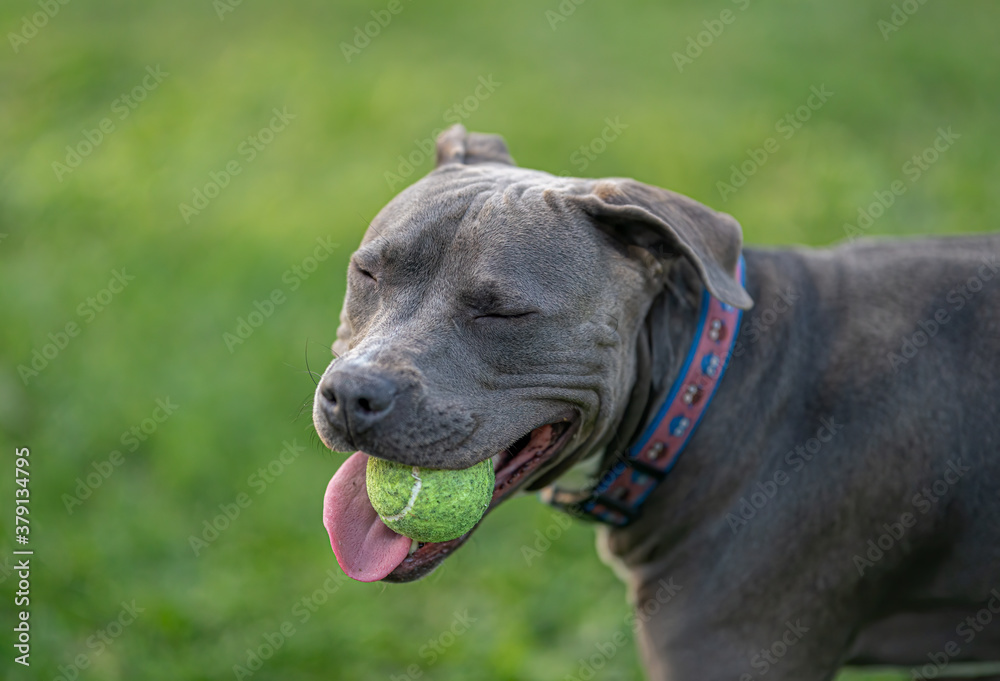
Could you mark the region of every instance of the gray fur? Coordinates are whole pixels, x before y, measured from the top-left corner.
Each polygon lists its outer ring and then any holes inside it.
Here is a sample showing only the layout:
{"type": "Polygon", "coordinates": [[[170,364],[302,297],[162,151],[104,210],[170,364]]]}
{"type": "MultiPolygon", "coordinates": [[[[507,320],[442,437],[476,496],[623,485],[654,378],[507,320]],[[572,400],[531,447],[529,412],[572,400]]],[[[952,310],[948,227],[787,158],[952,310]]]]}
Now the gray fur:
{"type": "Polygon", "coordinates": [[[737,221],[680,195],[625,179],[583,180],[516,168],[500,137],[472,134],[457,125],[439,139],[438,168],[391,201],[375,218],[354,258],[332,362],[317,391],[313,420],[324,442],[336,450],[356,449],[409,464],[460,469],[492,456],[538,425],[570,413],[581,425],[561,456],[531,484],[539,489],[581,460],[622,451],[647,424],[677,374],[693,335],[697,301],[703,288],[747,310],[737,349],[711,407],[675,469],[650,497],[640,519],[625,529],[601,529],[602,555],[620,571],[640,612],[657,612],[641,619],[637,637],[650,678],[689,681],[753,679],[762,677],[761,650],[785,638],[795,640],[766,672],[768,681],[830,679],[845,662],[922,665],[950,639],[962,647],[955,660],[1000,660],[1000,620],[965,641],[955,630],[1000,591],[1000,236],[860,242],[831,249],[746,250],[746,291],[731,275],[742,244],[737,221]],[[353,434],[327,396],[330,389],[376,391],[369,382],[381,381],[389,408],[353,434]],[[905,514],[914,521],[871,566],[857,563],[905,514]],[[682,587],[666,604],[657,601],[664,579],[682,587]],[[514,319],[475,318],[495,311],[533,313],[514,319]],[[926,489],[934,496],[929,509],[914,498],[926,489]],[[768,494],[779,470],[788,478],[768,494]],[[377,285],[358,270],[358,263],[377,277],[377,285]]]}

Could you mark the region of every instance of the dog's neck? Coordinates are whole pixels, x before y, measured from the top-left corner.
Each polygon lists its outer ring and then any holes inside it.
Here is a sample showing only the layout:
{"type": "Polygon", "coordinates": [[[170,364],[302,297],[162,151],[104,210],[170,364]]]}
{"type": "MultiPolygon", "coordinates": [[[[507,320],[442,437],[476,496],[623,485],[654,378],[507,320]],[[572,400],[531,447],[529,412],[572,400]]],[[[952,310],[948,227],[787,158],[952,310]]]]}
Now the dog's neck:
{"type": "MultiPolygon", "coordinates": [[[[726,503],[739,481],[752,474],[760,453],[758,446],[763,434],[774,431],[786,416],[782,406],[788,398],[787,392],[776,388],[762,392],[759,386],[773,383],[790,361],[795,361],[802,376],[811,362],[808,348],[790,358],[782,343],[775,342],[810,305],[804,304],[788,309],[763,338],[742,337],[735,346],[726,374],[702,421],[674,469],[649,496],[638,519],[625,527],[602,526],[600,546],[607,562],[613,557],[634,570],[645,564],[651,570],[703,524],[714,522],[720,506],[726,503]]],[[[626,447],[651,422],[677,376],[695,335],[694,310],[668,291],[658,296],[645,320],[640,342],[648,342],[649,387],[643,387],[641,365],[637,370],[633,399],[627,408],[643,413],[634,428],[623,418],[618,433],[626,447]]],[[[788,272],[768,265],[756,251],[744,250],[746,265],[746,290],[756,302],[772,300],[788,287],[788,272]]],[[[744,314],[742,329],[754,318],[744,314]]],[[[688,288],[681,289],[699,295],[699,288],[688,288]]]]}
{"type": "Polygon", "coordinates": [[[591,489],[604,470],[608,470],[616,459],[620,459],[652,421],[665,400],[682,368],[685,357],[693,343],[703,286],[694,270],[684,260],[678,259],[665,272],[663,282],[635,336],[635,363],[629,396],[618,423],[605,443],[591,450],[558,478],[557,486],[561,489],[579,493],[591,489]]]}
{"type": "MultiPolygon", "coordinates": [[[[681,455],[713,398],[739,332],[740,312],[708,294],[696,273],[684,260],[677,260],[659,273],[657,289],[639,326],[634,329],[633,375],[628,399],[606,446],[600,448],[563,476],[558,489],[549,490],[542,496],[555,505],[617,526],[628,525],[641,514],[641,506],[681,455]]],[[[742,281],[744,268],[741,262],[736,275],[742,281]]]]}
{"type": "Polygon", "coordinates": [[[682,369],[684,361],[694,342],[703,285],[692,267],[684,260],[679,259],[669,268],[663,289],[652,303],[636,338],[636,364],[633,385],[628,403],[614,436],[605,453],[605,464],[617,454],[624,453],[654,419],[657,412],[663,404],[682,369]]]}

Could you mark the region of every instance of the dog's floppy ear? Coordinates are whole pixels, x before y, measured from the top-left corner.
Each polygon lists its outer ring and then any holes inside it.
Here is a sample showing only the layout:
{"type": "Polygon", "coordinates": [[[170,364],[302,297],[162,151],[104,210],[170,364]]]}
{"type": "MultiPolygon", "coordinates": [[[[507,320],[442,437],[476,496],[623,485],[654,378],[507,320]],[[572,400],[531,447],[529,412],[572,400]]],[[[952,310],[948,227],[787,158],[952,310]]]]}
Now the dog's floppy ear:
{"type": "Polygon", "coordinates": [[[510,155],[504,139],[498,135],[467,132],[464,126],[460,124],[456,124],[441,133],[437,138],[436,155],[436,167],[452,163],[469,164],[492,162],[510,165],[517,165],[510,155]]]}
{"type": "Polygon", "coordinates": [[[567,199],[593,218],[600,227],[625,243],[646,248],[660,257],[683,256],[691,262],[709,292],[723,302],[741,309],[753,307],[753,301],[736,277],[735,272],[742,245],[742,233],[738,222],[728,214],[717,212],[687,197],[629,179],[612,178],[589,182],[572,189],[567,199]]]}

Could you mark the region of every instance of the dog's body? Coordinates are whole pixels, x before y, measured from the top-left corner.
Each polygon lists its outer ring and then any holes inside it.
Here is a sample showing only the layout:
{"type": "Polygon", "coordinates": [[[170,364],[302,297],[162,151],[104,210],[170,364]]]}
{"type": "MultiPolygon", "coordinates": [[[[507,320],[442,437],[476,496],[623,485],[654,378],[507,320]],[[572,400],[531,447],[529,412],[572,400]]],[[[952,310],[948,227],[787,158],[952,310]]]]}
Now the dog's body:
{"type": "MultiPolygon", "coordinates": [[[[642,627],[641,642],[652,679],[739,679],[744,673],[775,679],[826,679],[844,661],[923,666],[951,640],[963,649],[951,659],[1000,660],[1000,626],[984,627],[971,642],[955,630],[989,602],[1000,583],[1000,383],[1000,280],[993,287],[1000,237],[862,243],[827,251],[746,251],[747,289],[758,305],[744,319],[744,333],[724,380],[691,445],[634,524],[605,534],[607,553],[624,563],[638,606],[655,599],[661,579],[673,579],[683,590],[642,627]],[[790,626],[809,630],[785,638],[790,626]]],[[[650,339],[664,338],[679,313],[664,296],[661,329],[651,329],[650,339]]],[[[652,388],[652,403],[660,403],[677,367],[652,388]]]]}
{"type": "MultiPolygon", "coordinates": [[[[821,681],[845,663],[923,665],[953,642],[945,661],[1000,660],[1000,621],[991,627],[974,620],[982,608],[1000,613],[1000,236],[857,243],[830,250],[746,251],[746,291],[732,276],[742,245],[736,221],[678,195],[627,180],[579,181],[515,168],[499,138],[468,134],[457,126],[441,136],[438,169],[399,196],[375,219],[356,258],[333,361],[317,391],[315,422],[324,442],[415,465],[460,469],[502,451],[529,430],[573,416],[566,442],[530,478],[531,489],[547,485],[577,463],[623,451],[642,431],[665,398],[692,341],[699,297],[705,288],[725,303],[749,309],[722,384],[684,454],[629,527],[601,530],[602,554],[627,580],[640,617],[639,640],[650,678],[676,681],[754,679],[821,681]]],[[[443,556],[401,564],[387,579],[401,581],[426,574],[443,556]]]]}

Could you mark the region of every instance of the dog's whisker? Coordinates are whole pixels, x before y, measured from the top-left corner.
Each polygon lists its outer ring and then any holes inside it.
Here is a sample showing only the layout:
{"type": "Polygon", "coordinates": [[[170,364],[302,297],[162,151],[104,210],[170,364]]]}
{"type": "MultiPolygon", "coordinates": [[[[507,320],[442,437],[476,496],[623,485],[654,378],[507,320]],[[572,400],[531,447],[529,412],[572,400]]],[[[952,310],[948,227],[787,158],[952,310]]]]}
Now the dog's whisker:
{"type": "MultiPolygon", "coordinates": [[[[298,409],[294,417],[292,418],[292,422],[296,421],[302,416],[303,412],[310,408],[313,400],[313,396],[311,394],[303,400],[298,409]]],[[[311,432],[315,435],[315,430],[313,427],[311,432]]]]}
{"type": "Polygon", "coordinates": [[[376,228],[374,226],[371,221],[367,219],[358,211],[358,216],[366,223],[368,227],[374,230],[379,236],[383,236],[381,232],[376,228]]]}
{"type": "MultiPolygon", "coordinates": [[[[304,352],[304,358],[307,372],[308,372],[311,378],[316,375],[309,366],[308,348],[309,341],[307,337],[304,352]]],[[[313,380],[314,384],[318,387],[318,381],[313,380]]]]}

